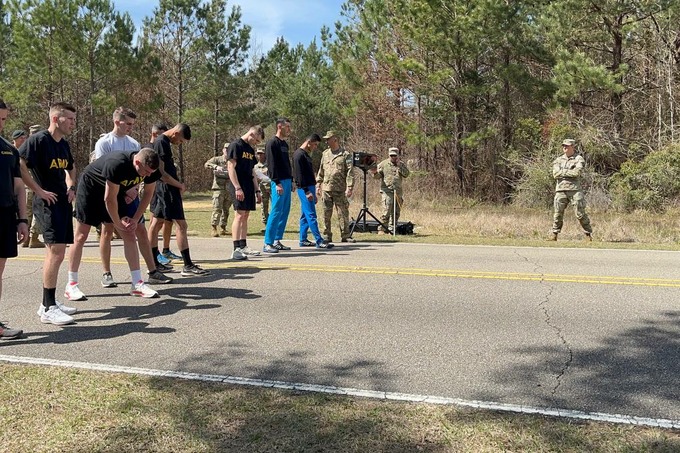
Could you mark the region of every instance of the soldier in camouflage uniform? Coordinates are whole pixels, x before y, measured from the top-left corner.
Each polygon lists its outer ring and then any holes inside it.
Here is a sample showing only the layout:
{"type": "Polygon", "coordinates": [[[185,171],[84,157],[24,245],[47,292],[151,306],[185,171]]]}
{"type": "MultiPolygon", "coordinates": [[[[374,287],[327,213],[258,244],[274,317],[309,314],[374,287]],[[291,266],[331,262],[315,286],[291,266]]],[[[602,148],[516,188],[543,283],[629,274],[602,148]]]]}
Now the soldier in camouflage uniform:
{"type": "MultiPolygon", "coordinates": [[[[256,154],[258,162],[255,166],[255,171],[258,175],[259,187],[261,194],[262,201],[261,208],[261,217],[262,223],[266,226],[269,214],[269,206],[271,195],[270,179],[268,177],[268,170],[265,151],[263,147],[258,147],[256,154]],[[258,174],[261,174],[265,177],[262,177],[258,174]]],[[[261,232],[265,232],[264,228],[261,232]]]]}
{"type": "Polygon", "coordinates": [[[227,171],[227,151],[229,144],[225,142],[222,155],[211,158],[204,164],[205,168],[212,169],[214,177],[212,187],[213,194],[212,199],[211,233],[212,237],[226,236],[228,234],[226,229],[229,213],[229,208],[233,201],[229,192],[226,186],[229,181],[229,177],[227,171]],[[220,225],[220,231],[218,232],[217,226],[220,225]]]}
{"type": "MultiPolygon", "coordinates": [[[[402,179],[408,177],[410,173],[405,163],[400,160],[398,148],[392,147],[389,150],[389,157],[378,164],[377,168],[371,170],[375,179],[381,179],[381,188],[380,190],[382,202],[381,222],[386,226],[390,226],[390,218],[393,222],[393,227],[395,231],[398,220],[400,216],[400,211],[403,200],[402,179]],[[395,210],[395,194],[397,196],[395,210]]],[[[380,227],[377,234],[383,234],[389,232],[380,227]]]]}
{"type": "Polygon", "coordinates": [[[588,215],[586,213],[586,202],[582,192],[581,179],[585,164],[585,161],[583,157],[575,153],[575,140],[569,139],[565,139],[562,143],[564,154],[553,161],[553,176],[556,181],[556,191],[554,199],[554,223],[553,223],[551,240],[557,240],[558,235],[562,230],[564,211],[570,202],[574,207],[575,214],[581,225],[585,234],[586,240],[592,240],[592,229],[588,215]]]}
{"type": "Polygon", "coordinates": [[[349,203],[348,199],[352,194],[354,181],[353,168],[353,159],[352,154],[344,150],[340,145],[339,137],[331,130],[322,138],[327,141],[329,148],[323,152],[320,165],[316,178],[317,197],[321,199],[323,204],[324,229],[323,234],[327,242],[332,242],[332,212],[335,205],[340,227],[341,237],[341,242],[356,242],[350,237],[349,218],[349,203]]]}

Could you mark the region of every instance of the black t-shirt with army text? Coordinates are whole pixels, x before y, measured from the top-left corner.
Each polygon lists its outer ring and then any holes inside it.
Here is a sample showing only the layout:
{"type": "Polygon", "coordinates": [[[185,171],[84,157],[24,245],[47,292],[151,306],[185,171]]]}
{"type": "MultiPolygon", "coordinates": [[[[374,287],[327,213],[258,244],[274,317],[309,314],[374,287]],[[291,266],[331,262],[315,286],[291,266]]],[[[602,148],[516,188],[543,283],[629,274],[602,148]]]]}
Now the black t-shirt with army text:
{"type": "Polygon", "coordinates": [[[74,161],[68,143],[64,138],[56,142],[47,129],[29,136],[19,150],[19,154],[26,162],[27,168],[32,171],[33,177],[42,189],[57,194],[58,199],[66,200],[67,190],[64,170],[73,170],[74,161]]]}
{"type": "Polygon", "coordinates": [[[90,164],[85,168],[81,176],[81,184],[85,186],[78,189],[81,190],[86,190],[88,194],[92,191],[98,191],[102,193],[105,191],[106,182],[109,181],[120,186],[119,195],[123,195],[125,191],[142,183],[149,184],[160,180],[161,174],[159,170],[154,171],[152,174],[144,178],[138,174],[134,166],[133,158],[139,151],[128,151],[126,152],[116,152],[106,154],[90,164]]]}
{"type": "Polygon", "coordinates": [[[253,170],[254,166],[257,162],[255,152],[251,146],[241,138],[238,139],[230,144],[227,151],[227,159],[236,161],[235,169],[240,186],[246,190],[253,187],[253,170]]]}
{"type": "Polygon", "coordinates": [[[14,190],[14,179],[21,177],[19,162],[19,154],[15,147],[0,136],[0,208],[7,208],[16,206],[16,202],[14,190]]]}

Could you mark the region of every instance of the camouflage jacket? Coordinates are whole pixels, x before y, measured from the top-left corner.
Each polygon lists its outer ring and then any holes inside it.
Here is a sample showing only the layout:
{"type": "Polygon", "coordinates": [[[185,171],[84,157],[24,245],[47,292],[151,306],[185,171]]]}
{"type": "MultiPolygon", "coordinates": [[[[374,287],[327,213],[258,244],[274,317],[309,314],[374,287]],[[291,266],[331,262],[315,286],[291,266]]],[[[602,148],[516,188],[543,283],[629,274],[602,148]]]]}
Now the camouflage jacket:
{"type": "Polygon", "coordinates": [[[566,191],[577,191],[581,190],[581,179],[583,175],[585,164],[584,158],[580,154],[575,154],[569,157],[564,154],[553,160],[553,176],[556,181],[555,192],[566,191]]]}
{"type": "Polygon", "coordinates": [[[219,155],[210,159],[204,164],[205,168],[210,168],[213,172],[213,179],[212,190],[226,190],[226,186],[229,181],[229,178],[227,170],[227,160],[223,155],[219,155]],[[223,171],[216,171],[217,167],[221,167],[223,171]]]}
{"type": "Polygon", "coordinates": [[[400,195],[402,191],[402,179],[408,177],[410,173],[405,163],[400,161],[398,164],[392,164],[391,159],[387,158],[378,164],[376,174],[375,172],[374,177],[381,180],[381,191],[385,191],[390,192],[395,191],[400,195]]]}
{"type": "Polygon", "coordinates": [[[339,148],[334,154],[329,147],[323,152],[319,168],[316,179],[317,184],[321,184],[322,191],[342,191],[353,188],[354,181],[353,168],[353,159],[352,154],[344,150],[344,148],[339,148]]]}

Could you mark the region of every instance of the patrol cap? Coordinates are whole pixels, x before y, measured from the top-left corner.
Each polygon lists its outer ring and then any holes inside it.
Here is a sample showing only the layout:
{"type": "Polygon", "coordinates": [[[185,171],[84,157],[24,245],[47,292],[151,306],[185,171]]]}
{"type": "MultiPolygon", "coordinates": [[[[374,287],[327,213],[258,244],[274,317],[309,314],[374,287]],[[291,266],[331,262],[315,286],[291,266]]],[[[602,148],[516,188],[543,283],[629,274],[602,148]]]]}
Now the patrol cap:
{"type": "Polygon", "coordinates": [[[225,142],[223,146],[223,149],[227,149],[229,147],[230,143],[231,142],[225,142]]]}
{"type": "Polygon", "coordinates": [[[15,140],[23,136],[26,136],[26,132],[23,130],[14,130],[11,135],[11,139],[14,140],[15,140]]]}
{"type": "Polygon", "coordinates": [[[334,130],[330,130],[321,138],[325,139],[329,139],[329,138],[337,136],[337,135],[334,130]]]}
{"type": "Polygon", "coordinates": [[[256,153],[257,154],[265,154],[265,150],[262,148],[257,148],[256,153]]]}
{"type": "Polygon", "coordinates": [[[389,156],[398,156],[399,149],[396,147],[390,147],[388,151],[389,151],[389,156]]]}
{"type": "Polygon", "coordinates": [[[567,146],[574,146],[576,142],[575,140],[571,139],[565,139],[564,141],[563,139],[562,145],[567,146]]]}
{"type": "Polygon", "coordinates": [[[38,132],[44,128],[41,125],[37,124],[29,127],[29,133],[32,134],[38,132]]]}

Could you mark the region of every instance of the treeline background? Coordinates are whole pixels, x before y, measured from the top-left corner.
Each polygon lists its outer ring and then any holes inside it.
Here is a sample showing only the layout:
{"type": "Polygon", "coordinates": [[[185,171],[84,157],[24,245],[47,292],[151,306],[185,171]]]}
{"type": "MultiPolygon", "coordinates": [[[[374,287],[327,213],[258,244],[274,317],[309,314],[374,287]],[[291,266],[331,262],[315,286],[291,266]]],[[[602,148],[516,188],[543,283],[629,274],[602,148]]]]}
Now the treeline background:
{"type": "Polygon", "coordinates": [[[129,106],[139,114],[134,136],[144,144],[153,122],[188,122],[195,136],[178,154],[179,168],[190,190],[208,190],[211,181],[202,164],[221,150],[222,143],[239,136],[252,124],[263,124],[271,136],[276,116],[289,116],[293,126],[292,146],[298,146],[307,134],[334,129],[342,133],[347,149],[384,154],[388,146],[399,146],[415,171],[412,189],[497,203],[515,203],[525,206],[549,206],[552,198],[551,161],[561,152],[559,145],[564,137],[575,138],[588,164],[589,203],[597,208],[663,210],[680,198],[679,118],[680,4],[677,0],[472,0],[347,0],[334,27],[322,27],[319,41],[293,47],[281,39],[265,54],[252,48],[249,25],[242,22],[240,8],[223,0],[161,0],[137,31],[128,13],[115,10],[109,0],[0,0],[0,95],[13,108],[5,132],[37,123],[46,125],[48,104],[66,99],[78,108],[78,126],[70,141],[79,166],[84,166],[98,136],[112,129],[111,112],[119,105],[129,106]]]}

